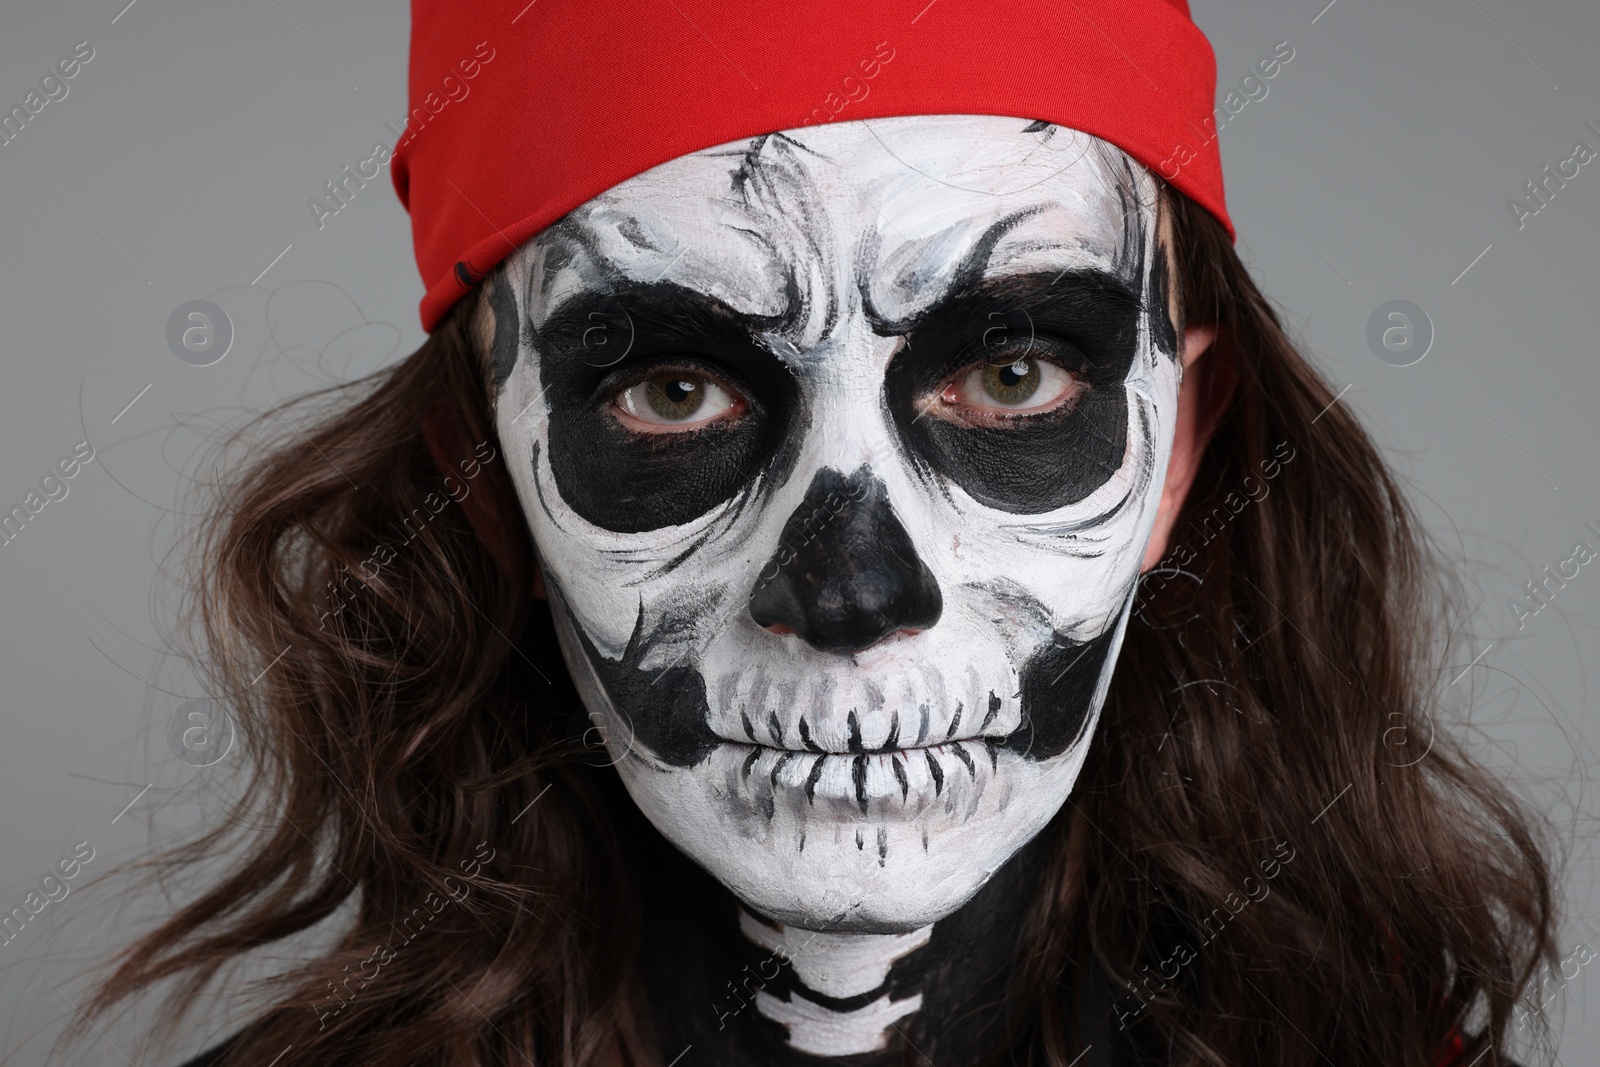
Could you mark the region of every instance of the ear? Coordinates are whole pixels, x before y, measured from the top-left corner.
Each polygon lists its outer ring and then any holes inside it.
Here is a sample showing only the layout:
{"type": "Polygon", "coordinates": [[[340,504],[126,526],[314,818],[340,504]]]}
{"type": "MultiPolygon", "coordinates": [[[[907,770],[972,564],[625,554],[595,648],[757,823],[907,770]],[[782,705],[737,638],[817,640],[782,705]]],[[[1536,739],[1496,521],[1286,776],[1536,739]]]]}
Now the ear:
{"type": "Polygon", "coordinates": [[[1180,352],[1184,373],[1178,404],[1175,436],[1154,526],[1140,570],[1147,571],[1159,564],[1168,551],[1171,534],[1199,467],[1200,461],[1232,393],[1235,377],[1229,352],[1216,346],[1217,330],[1215,324],[1203,324],[1185,329],[1180,352]]]}
{"type": "MultiPolygon", "coordinates": [[[[461,478],[466,471],[476,469],[475,448],[463,419],[441,402],[430,409],[423,419],[422,432],[431,457],[440,471],[461,478]]],[[[494,493],[470,488],[459,502],[476,535],[504,575],[516,574],[515,553],[510,541],[511,523],[522,521],[521,515],[503,515],[494,493]]],[[[542,576],[534,565],[533,590],[536,599],[546,599],[542,576]]]]}

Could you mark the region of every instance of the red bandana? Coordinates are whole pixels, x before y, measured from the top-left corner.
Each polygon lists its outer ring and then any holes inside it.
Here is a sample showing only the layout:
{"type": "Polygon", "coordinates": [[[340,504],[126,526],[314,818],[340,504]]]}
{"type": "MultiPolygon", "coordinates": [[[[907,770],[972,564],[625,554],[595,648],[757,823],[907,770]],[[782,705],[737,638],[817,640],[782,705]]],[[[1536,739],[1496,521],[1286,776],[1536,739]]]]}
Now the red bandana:
{"type": "Polygon", "coordinates": [[[1209,43],[1190,18],[1186,0],[814,0],[802,4],[723,0],[412,0],[411,113],[392,165],[396,189],[411,214],[417,261],[428,290],[421,304],[423,327],[431,332],[454,303],[517,247],[582,203],[631,177],[680,155],[747,137],[824,122],[929,114],[985,114],[1037,119],[1087,132],[1118,146],[1212,213],[1230,231],[1212,115],[1216,65],[1209,43]]]}

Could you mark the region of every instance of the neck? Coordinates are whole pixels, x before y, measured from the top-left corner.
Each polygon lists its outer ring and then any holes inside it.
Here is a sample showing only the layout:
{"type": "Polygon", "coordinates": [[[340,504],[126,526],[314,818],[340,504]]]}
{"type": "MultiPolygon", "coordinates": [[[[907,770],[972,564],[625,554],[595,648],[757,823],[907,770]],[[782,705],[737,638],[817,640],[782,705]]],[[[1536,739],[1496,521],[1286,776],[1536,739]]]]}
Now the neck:
{"type": "Polygon", "coordinates": [[[911,932],[891,934],[820,932],[772,923],[745,910],[721,885],[658,838],[649,855],[639,854],[640,869],[651,871],[641,958],[665,1063],[691,1045],[694,1064],[713,1067],[842,1065],[876,1067],[927,1057],[938,1063],[977,1063],[1004,1040],[1006,996],[1025,921],[1037,892],[1047,843],[1037,840],[1000,869],[970,902],[950,916],[911,932]]]}
{"type": "Polygon", "coordinates": [[[883,1051],[899,1023],[922,1008],[923,992],[904,987],[903,976],[895,974],[895,964],[928,946],[934,928],[931,924],[905,934],[866,934],[817,932],[765,922],[740,908],[740,931],[744,938],[767,953],[758,974],[764,985],[755,992],[754,1005],[761,1015],[787,1028],[789,1046],[814,1056],[830,1057],[883,1051]]]}

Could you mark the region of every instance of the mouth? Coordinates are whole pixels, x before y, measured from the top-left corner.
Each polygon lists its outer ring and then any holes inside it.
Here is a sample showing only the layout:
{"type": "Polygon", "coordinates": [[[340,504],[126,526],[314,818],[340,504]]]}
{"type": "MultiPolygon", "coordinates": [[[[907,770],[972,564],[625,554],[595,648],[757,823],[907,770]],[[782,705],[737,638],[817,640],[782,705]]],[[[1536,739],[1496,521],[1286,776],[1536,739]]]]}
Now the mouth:
{"type": "Polygon", "coordinates": [[[970,787],[978,788],[980,768],[986,766],[989,778],[998,770],[998,751],[1010,736],[991,736],[981,733],[994,725],[1004,702],[992,693],[981,723],[970,721],[980,732],[958,737],[962,723],[960,704],[944,729],[930,731],[929,705],[922,704],[914,735],[902,742],[900,714],[892,713],[888,727],[872,731],[883,740],[870,748],[864,743],[862,724],[855,709],[847,714],[842,747],[828,737],[817,738],[804,714],[794,721],[798,746],[782,743],[789,739],[774,717],[768,731],[775,744],[762,741],[748,715],[741,712],[740,720],[747,739],[722,738],[723,745],[744,753],[739,776],[747,788],[759,769],[773,793],[778,791],[804,767],[799,784],[808,806],[815,806],[819,784],[828,783],[836,788],[823,790],[825,795],[839,796],[838,785],[848,786],[843,792],[866,815],[874,796],[891,799],[897,789],[902,807],[910,802],[913,787],[931,788],[934,801],[944,796],[947,782],[963,776],[970,787]]]}
{"type": "Polygon", "coordinates": [[[743,709],[738,716],[745,738],[727,737],[713,731],[723,743],[752,745],[775,750],[820,755],[856,755],[915,751],[962,742],[1004,743],[1006,736],[992,737],[988,732],[1001,718],[1006,702],[991,689],[983,716],[966,715],[967,731],[961,737],[965,707],[962,702],[956,702],[953,713],[933,714],[930,702],[924,702],[903,720],[899,711],[891,712],[886,729],[880,715],[869,726],[876,743],[865,741],[862,721],[854,708],[846,714],[842,732],[835,718],[818,731],[804,713],[792,719],[792,729],[786,729],[775,710],[769,713],[767,722],[759,729],[743,709]],[[914,736],[901,728],[904,721],[915,728],[914,736]],[[764,729],[767,739],[759,735],[764,729]]]}
{"type": "Polygon", "coordinates": [[[980,788],[980,777],[988,779],[998,771],[998,754],[1005,738],[975,737],[900,747],[884,747],[871,750],[826,751],[816,747],[800,750],[750,742],[723,740],[727,748],[744,753],[738,776],[747,788],[765,786],[773,792],[801,790],[808,805],[816,806],[819,787],[825,797],[848,797],[864,816],[874,800],[892,801],[897,794],[902,808],[911,803],[913,791],[930,791],[933,801],[942,798],[951,784],[963,780],[971,788],[980,788]]]}

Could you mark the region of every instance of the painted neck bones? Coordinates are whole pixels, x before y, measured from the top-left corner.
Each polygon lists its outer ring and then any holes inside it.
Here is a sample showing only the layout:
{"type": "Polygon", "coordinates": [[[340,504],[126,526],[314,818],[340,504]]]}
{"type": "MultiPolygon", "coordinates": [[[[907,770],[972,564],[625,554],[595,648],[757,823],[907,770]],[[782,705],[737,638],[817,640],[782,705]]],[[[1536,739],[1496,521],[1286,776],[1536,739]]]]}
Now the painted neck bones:
{"type": "Polygon", "coordinates": [[[1165,474],[1180,380],[1151,175],[1116,149],[1087,135],[1014,118],[942,116],[840,123],[726,145],[673,160],[599,195],[527,244],[489,282],[498,428],[545,574],[567,662],[635,801],[662,832],[760,914],[793,927],[885,933],[916,930],[958,908],[1059,810],[1079,772],[1102,703],[1165,474]]]}

